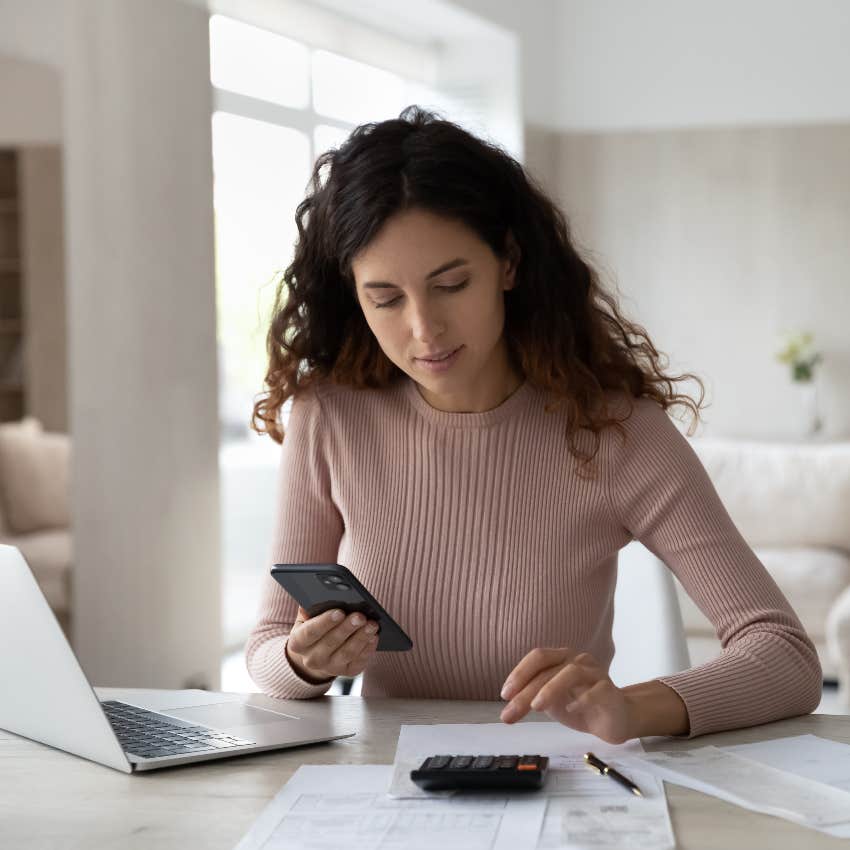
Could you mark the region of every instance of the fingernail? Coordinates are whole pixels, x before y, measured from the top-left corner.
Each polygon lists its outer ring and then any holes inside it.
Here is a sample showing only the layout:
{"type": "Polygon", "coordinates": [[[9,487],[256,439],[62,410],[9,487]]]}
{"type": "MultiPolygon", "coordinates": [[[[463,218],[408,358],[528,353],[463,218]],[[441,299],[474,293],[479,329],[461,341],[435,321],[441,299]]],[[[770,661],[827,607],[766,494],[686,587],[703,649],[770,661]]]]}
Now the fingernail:
{"type": "Polygon", "coordinates": [[[373,624],[368,624],[365,629],[366,633],[371,634],[375,634],[377,630],[377,625],[373,624]]]}
{"type": "Polygon", "coordinates": [[[512,696],[513,683],[508,680],[504,684],[500,694],[502,699],[508,699],[512,696]]]}
{"type": "Polygon", "coordinates": [[[511,707],[507,707],[501,714],[501,718],[504,722],[508,722],[514,718],[516,714],[515,708],[511,707]]]}
{"type": "Polygon", "coordinates": [[[331,618],[334,622],[338,622],[344,619],[344,613],[340,610],[336,610],[332,612],[331,618]]]}
{"type": "Polygon", "coordinates": [[[543,704],[543,699],[539,696],[537,696],[532,700],[531,705],[532,709],[539,710],[543,704]]]}
{"type": "Polygon", "coordinates": [[[365,622],[364,618],[360,615],[355,614],[351,617],[350,621],[352,625],[357,626],[361,625],[365,622]]]}

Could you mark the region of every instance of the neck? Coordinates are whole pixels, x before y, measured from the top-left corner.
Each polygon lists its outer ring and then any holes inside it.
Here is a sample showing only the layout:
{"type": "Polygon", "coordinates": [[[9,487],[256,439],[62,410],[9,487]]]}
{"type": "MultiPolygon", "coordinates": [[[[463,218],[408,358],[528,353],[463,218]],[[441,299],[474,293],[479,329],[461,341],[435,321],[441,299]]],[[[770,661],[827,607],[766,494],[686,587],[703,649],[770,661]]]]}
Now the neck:
{"type": "Polygon", "coordinates": [[[429,405],[439,410],[447,412],[483,412],[498,407],[522,385],[524,378],[520,371],[511,361],[506,346],[502,345],[500,351],[494,352],[494,360],[473,379],[468,386],[447,392],[441,393],[434,392],[418,383],[419,393],[429,405]]]}

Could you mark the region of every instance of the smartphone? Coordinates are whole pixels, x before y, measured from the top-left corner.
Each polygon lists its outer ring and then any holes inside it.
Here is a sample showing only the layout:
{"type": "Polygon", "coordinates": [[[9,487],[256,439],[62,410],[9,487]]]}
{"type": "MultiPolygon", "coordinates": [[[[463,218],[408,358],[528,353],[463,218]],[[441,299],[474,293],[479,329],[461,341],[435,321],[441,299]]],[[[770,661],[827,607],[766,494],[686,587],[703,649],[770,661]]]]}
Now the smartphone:
{"type": "Polygon", "coordinates": [[[412,649],[412,641],[401,628],[347,568],[338,564],[275,564],[271,570],[271,575],[298,603],[312,617],[333,608],[338,608],[349,613],[358,612],[379,623],[377,651],[406,651],[412,649]]]}

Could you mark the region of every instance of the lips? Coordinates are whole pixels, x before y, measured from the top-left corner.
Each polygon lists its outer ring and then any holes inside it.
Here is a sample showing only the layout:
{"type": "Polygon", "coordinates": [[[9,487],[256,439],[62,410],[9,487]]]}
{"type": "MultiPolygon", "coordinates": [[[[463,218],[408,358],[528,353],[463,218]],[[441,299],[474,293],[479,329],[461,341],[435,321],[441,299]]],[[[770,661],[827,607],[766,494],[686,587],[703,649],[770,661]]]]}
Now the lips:
{"type": "Polygon", "coordinates": [[[441,352],[426,355],[414,359],[425,360],[431,362],[438,362],[447,358],[452,354],[459,350],[460,346],[456,348],[445,350],[441,352]]]}

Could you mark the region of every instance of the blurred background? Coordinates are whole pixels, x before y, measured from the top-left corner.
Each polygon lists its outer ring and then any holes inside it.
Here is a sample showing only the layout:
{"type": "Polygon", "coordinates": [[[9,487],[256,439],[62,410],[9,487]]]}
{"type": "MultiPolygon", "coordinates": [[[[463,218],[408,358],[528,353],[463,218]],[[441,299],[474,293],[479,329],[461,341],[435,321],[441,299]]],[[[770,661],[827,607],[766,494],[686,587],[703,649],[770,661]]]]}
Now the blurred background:
{"type": "MultiPolygon", "coordinates": [[[[644,325],[675,371],[693,371],[705,381],[709,405],[697,437],[771,446],[844,447],[850,425],[850,5],[840,0],[643,0],[535,0],[522,4],[493,0],[0,0],[0,540],[20,546],[93,682],[102,686],[252,688],[241,657],[269,560],[279,446],[249,430],[253,401],[263,387],[266,330],[277,278],[289,262],[296,234],[294,216],[316,157],[361,123],[391,118],[412,102],[427,106],[509,150],[565,209],[578,241],[631,318],[644,325]]],[[[850,583],[850,556],[831,567],[813,623],[826,620],[828,606],[850,583]]],[[[841,554],[844,538],[811,539],[795,541],[841,554]]],[[[798,558],[791,579],[812,583],[798,558]]]]}

